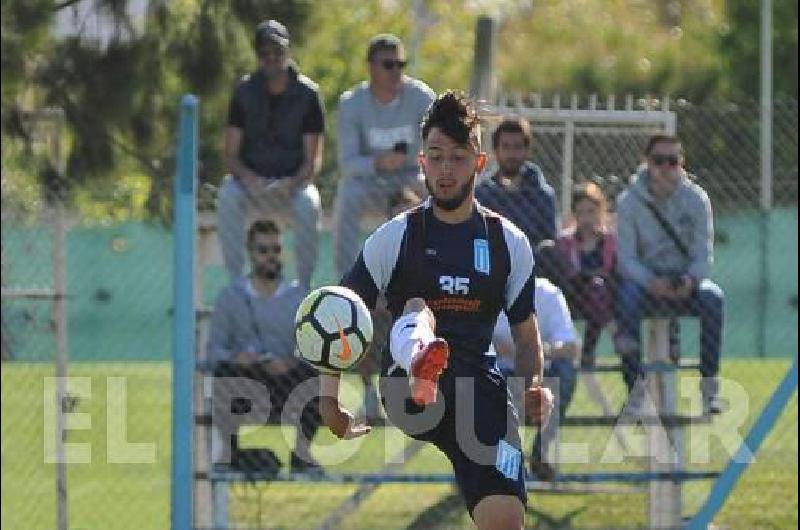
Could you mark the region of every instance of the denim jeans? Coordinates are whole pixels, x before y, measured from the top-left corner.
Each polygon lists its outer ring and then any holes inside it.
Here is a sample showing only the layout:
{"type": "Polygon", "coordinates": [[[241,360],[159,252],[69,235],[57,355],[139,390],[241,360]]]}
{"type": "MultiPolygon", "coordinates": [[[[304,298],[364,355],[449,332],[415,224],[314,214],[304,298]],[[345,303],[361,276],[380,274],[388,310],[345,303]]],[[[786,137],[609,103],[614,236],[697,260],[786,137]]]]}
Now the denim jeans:
{"type": "Polygon", "coordinates": [[[623,280],[619,286],[617,298],[617,320],[619,328],[620,344],[628,344],[632,346],[619,352],[622,357],[623,375],[629,390],[633,388],[637,378],[643,374],[641,367],[641,321],[644,315],[685,316],[696,316],[700,318],[701,328],[701,356],[700,371],[703,378],[714,377],[718,375],[724,312],[724,294],[720,287],[708,279],[703,279],[688,299],[678,301],[656,298],[649,294],[645,287],[631,280],[623,280]]]}
{"type": "Polygon", "coordinates": [[[228,175],[220,187],[218,199],[218,233],[226,269],[232,281],[242,276],[246,254],[246,237],[248,216],[252,210],[257,211],[259,218],[270,218],[292,224],[295,234],[295,247],[297,278],[304,287],[310,286],[312,275],[317,261],[320,217],[320,196],[316,187],[312,183],[299,190],[291,197],[269,192],[252,198],[239,181],[228,175]]]}
{"type": "Polygon", "coordinates": [[[547,461],[547,454],[549,446],[556,437],[558,427],[574,395],[577,379],[577,371],[571,359],[552,359],[544,370],[545,384],[553,391],[555,401],[553,414],[548,422],[538,432],[533,445],[532,454],[535,459],[536,455],[542,455],[542,460],[547,461]]]}

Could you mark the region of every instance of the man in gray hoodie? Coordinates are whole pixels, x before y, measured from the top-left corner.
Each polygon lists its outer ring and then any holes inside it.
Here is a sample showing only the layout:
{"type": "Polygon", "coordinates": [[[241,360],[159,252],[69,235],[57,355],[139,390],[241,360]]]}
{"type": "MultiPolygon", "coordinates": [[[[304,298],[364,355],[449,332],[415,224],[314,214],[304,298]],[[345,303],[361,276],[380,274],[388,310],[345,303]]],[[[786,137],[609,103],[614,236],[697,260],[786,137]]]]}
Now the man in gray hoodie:
{"type": "Polygon", "coordinates": [[[724,294],[709,278],[713,258],[713,219],[710,201],[705,191],[692,180],[683,168],[685,160],[680,140],[674,136],[656,135],[650,139],[645,151],[647,161],[628,188],[618,199],[617,218],[619,244],[618,266],[621,277],[617,306],[619,331],[615,341],[618,352],[622,355],[625,381],[630,391],[641,374],[640,324],[643,314],[690,315],[699,316],[701,323],[701,388],[705,413],[720,413],[718,374],[723,324],[724,294]]]}

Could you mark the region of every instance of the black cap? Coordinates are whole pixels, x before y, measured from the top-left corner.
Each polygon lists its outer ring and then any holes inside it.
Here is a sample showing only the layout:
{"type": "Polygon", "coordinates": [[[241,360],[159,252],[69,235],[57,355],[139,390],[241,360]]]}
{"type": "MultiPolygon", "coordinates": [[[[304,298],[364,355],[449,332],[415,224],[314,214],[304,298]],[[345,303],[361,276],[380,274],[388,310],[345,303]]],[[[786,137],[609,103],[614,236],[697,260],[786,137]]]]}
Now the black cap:
{"type": "Polygon", "coordinates": [[[255,47],[258,48],[268,42],[272,42],[284,47],[288,47],[290,39],[288,31],[284,25],[275,20],[267,20],[257,25],[255,35],[255,47]]]}

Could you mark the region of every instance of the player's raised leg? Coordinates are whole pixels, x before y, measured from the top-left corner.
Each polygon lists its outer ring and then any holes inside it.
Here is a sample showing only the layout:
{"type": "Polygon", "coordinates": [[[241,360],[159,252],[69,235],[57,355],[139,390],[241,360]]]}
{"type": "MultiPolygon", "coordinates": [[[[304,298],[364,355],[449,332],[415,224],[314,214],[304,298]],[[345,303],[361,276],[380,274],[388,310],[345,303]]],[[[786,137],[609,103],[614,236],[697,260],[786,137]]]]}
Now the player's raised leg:
{"type": "Polygon", "coordinates": [[[403,314],[394,324],[390,336],[390,350],[394,361],[408,373],[414,402],[422,406],[427,405],[436,401],[438,378],[446,367],[449,355],[449,347],[446,341],[435,336],[435,318],[422,298],[412,298],[406,302],[403,314]]]}
{"type": "Polygon", "coordinates": [[[482,499],[475,507],[473,511],[473,519],[479,530],[521,530],[524,526],[524,505],[518,497],[511,495],[491,495],[482,499]]]}

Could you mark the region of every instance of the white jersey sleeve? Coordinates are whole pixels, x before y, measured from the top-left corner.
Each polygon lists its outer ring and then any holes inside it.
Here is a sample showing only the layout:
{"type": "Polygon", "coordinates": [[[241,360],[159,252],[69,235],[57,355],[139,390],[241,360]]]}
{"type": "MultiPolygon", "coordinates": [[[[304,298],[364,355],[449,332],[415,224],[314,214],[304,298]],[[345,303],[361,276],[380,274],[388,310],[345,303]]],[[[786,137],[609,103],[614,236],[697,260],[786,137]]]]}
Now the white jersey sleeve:
{"type": "Polygon", "coordinates": [[[510,271],[505,291],[505,310],[512,325],[524,321],[534,310],[534,287],[535,279],[533,254],[528,239],[521,230],[505,218],[501,218],[504,236],[509,253],[510,261],[510,271]]]}
{"type": "Polygon", "coordinates": [[[397,261],[407,225],[408,213],[402,213],[385,223],[369,236],[364,245],[363,252],[364,263],[375,285],[379,291],[385,291],[390,280],[397,261]]]}

